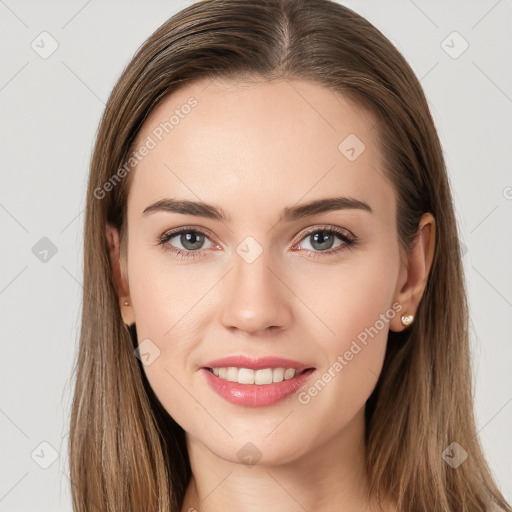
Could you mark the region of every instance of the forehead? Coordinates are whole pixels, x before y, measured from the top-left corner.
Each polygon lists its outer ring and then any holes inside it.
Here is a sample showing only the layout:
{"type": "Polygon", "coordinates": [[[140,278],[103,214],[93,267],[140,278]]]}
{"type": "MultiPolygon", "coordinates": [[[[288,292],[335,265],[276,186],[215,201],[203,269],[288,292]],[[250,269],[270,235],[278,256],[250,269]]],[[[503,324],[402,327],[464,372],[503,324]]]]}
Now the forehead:
{"type": "Polygon", "coordinates": [[[295,80],[278,80],[270,82],[236,82],[219,80],[194,82],[169,95],[147,118],[139,134],[137,150],[140,158],[133,172],[129,201],[140,213],[148,203],[166,197],[195,200],[218,204],[228,211],[230,202],[237,209],[243,202],[244,209],[279,208],[298,201],[336,195],[349,195],[370,202],[376,210],[388,207],[395,193],[385,177],[377,140],[376,120],[371,114],[346,98],[321,85],[312,82],[295,80]],[[143,145],[151,149],[142,152],[143,145]]]}

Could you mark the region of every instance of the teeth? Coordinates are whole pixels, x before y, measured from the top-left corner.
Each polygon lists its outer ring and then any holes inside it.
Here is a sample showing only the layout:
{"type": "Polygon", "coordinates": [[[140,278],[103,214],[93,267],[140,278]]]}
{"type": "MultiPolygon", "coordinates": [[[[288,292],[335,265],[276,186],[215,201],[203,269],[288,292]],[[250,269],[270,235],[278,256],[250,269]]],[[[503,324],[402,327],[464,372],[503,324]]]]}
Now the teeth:
{"type": "Polygon", "coordinates": [[[251,369],[242,368],[238,369],[237,368],[233,368],[237,373],[239,375],[235,375],[236,379],[234,382],[238,381],[239,383],[244,384],[254,384],[255,380],[255,371],[251,369]]]}
{"type": "Polygon", "coordinates": [[[238,369],[234,367],[228,367],[225,379],[230,381],[235,382],[238,380],[238,369]]]}
{"type": "Polygon", "coordinates": [[[273,376],[272,378],[273,382],[281,382],[284,378],[284,368],[277,368],[273,369],[273,376]]]}
{"type": "Polygon", "coordinates": [[[211,370],[213,374],[225,380],[242,384],[251,384],[262,385],[281,382],[282,381],[292,379],[296,375],[302,373],[292,368],[285,369],[283,368],[270,368],[255,370],[245,368],[229,367],[222,368],[212,368],[211,370]]]}
{"type": "Polygon", "coordinates": [[[293,369],[286,369],[284,372],[284,379],[287,380],[293,378],[295,375],[295,370],[293,369]]]}
{"type": "Polygon", "coordinates": [[[262,385],[267,384],[271,384],[273,381],[273,370],[271,369],[259,369],[254,372],[255,377],[254,380],[255,384],[262,385]]]}

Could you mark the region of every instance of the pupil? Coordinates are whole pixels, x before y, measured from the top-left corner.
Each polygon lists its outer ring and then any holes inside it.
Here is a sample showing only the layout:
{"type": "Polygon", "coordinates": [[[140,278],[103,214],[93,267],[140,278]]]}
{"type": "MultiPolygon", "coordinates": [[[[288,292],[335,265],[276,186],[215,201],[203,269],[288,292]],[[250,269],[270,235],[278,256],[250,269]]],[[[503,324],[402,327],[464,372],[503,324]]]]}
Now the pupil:
{"type": "Polygon", "coordinates": [[[181,235],[181,242],[184,247],[192,250],[200,248],[202,244],[203,240],[203,235],[196,233],[189,232],[181,235]]]}
{"type": "Polygon", "coordinates": [[[332,234],[326,231],[321,231],[323,232],[318,232],[313,235],[312,234],[313,240],[312,246],[319,249],[328,249],[332,246],[333,240],[332,234]],[[327,246],[323,245],[327,243],[327,246]]]}

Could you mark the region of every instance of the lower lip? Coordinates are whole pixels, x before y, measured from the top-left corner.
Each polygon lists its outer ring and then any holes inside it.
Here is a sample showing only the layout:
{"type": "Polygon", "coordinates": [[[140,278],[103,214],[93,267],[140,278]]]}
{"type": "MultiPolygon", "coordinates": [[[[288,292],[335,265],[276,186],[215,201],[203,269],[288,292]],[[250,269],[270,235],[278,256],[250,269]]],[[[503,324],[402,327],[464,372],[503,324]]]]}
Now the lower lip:
{"type": "Polygon", "coordinates": [[[291,379],[286,380],[276,383],[260,385],[254,384],[242,384],[235,382],[228,381],[217,376],[205,368],[199,370],[204,374],[209,386],[224,399],[236,405],[248,407],[260,407],[274,404],[284,399],[295,392],[304,385],[308,378],[314,373],[315,369],[309,369],[291,379]]]}

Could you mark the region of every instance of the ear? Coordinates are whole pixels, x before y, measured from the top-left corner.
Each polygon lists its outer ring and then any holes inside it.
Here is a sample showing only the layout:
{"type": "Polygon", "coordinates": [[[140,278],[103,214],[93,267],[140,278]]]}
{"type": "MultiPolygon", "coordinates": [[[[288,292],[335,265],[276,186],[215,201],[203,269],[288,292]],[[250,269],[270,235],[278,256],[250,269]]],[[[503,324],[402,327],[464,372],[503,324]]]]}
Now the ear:
{"type": "Polygon", "coordinates": [[[402,310],[390,322],[390,330],[397,332],[404,330],[408,325],[402,325],[401,316],[415,315],[424,292],[428,278],[433,259],[435,243],[435,218],[429,213],[425,213],[421,218],[418,226],[418,230],[407,257],[407,264],[402,266],[397,283],[397,288],[394,300],[402,305],[402,310]]]}
{"type": "Polygon", "coordinates": [[[120,309],[125,324],[130,325],[135,322],[135,316],[130,296],[129,287],[126,271],[126,264],[124,255],[121,254],[120,247],[119,230],[110,224],[107,224],[106,231],[106,235],[109,247],[111,265],[114,273],[114,277],[117,289],[120,309]]]}

